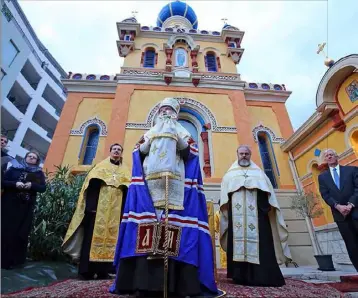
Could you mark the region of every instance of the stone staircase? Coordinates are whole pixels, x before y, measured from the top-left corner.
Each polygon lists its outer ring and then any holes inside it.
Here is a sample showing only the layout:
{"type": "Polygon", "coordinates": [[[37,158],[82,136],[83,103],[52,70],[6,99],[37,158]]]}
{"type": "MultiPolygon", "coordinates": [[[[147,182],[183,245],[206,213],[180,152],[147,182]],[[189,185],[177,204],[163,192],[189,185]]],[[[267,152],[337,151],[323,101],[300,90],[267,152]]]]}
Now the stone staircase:
{"type": "Polygon", "coordinates": [[[297,192],[294,190],[276,190],[276,195],[281,209],[283,213],[284,219],[288,229],[289,233],[289,237],[288,241],[294,263],[295,261],[299,266],[316,265],[316,261],[314,257],[314,253],[310,237],[308,231],[305,219],[302,217],[296,214],[296,212],[290,209],[292,198],[297,192]]]}

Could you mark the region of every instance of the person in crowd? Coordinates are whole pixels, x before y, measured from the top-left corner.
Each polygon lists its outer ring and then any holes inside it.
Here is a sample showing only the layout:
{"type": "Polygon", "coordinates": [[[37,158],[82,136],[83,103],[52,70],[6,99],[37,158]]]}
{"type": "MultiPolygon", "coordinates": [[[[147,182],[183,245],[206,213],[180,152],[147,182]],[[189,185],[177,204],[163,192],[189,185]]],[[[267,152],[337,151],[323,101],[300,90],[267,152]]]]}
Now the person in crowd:
{"type": "Polygon", "coordinates": [[[116,143],[110,146],[110,156],[99,163],[89,172],[85,180],[79,196],[76,209],[66,234],[63,245],[64,252],[68,254],[75,260],[79,261],[78,273],[80,279],[87,280],[95,278],[100,279],[105,279],[109,278],[109,273],[113,272],[113,262],[118,233],[118,229],[120,222],[126,197],[127,189],[130,182],[130,173],[127,167],[123,162],[122,158],[123,148],[120,144],[116,143]]]}
{"type": "Polygon", "coordinates": [[[1,201],[1,268],[8,269],[24,264],[26,259],[28,243],[28,239],[32,226],[33,216],[37,193],[43,193],[46,189],[45,176],[42,170],[39,166],[40,162],[40,156],[35,152],[31,151],[26,154],[24,159],[20,162],[16,163],[6,171],[2,177],[2,183],[3,193],[1,201]]]}
{"type": "Polygon", "coordinates": [[[347,251],[351,261],[356,270],[358,271],[358,172],[357,167],[351,166],[343,166],[339,164],[337,152],[332,149],[327,149],[324,153],[323,157],[329,168],[318,176],[319,183],[319,187],[321,195],[324,200],[330,207],[335,221],[346,245],[347,251]]]}
{"type": "Polygon", "coordinates": [[[286,284],[278,264],[282,264],[292,259],[287,241],[288,237],[288,232],[270,180],[260,168],[251,161],[251,149],[245,145],[240,145],[237,151],[238,158],[223,177],[221,188],[220,205],[220,238],[221,244],[227,255],[227,277],[232,279],[236,283],[241,285],[279,287],[286,284]]]}
{"type": "Polygon", "coordinates": [[[133,151],[132,183],[129,189],[116,250],[115,265],[117,269],[116,279],[109,292],[120,295],[125,294],[132,294],[142,297],[162,297],[165,287],[164,271],[167,275],[167,291],[168,297],[176,297],[197,296],[214,297],[218,293],[214,276],[214,265],[212,241],[208,221],[208,214],[205,196],[202,190],[202,180],[197,146],[193,143],[189,133],[177,120],[181,104],[174,98],[165,98],[159,105],[159,109],[155,124],[142,138],[133,151]],[[169,257],[167,272],[165,269],[164,260],[166,249],[169,257]],[[165,227],[166,212],[168,212],[167,233],[165,227]],[[164,245],[166,238],[168,246],[164,245]]]}
{"type": "Polygon", "coordinates": [[[8,143],[8,139],[6,135],[2,134],[1,135],[1,175],[3,175],[8,167],[9,164],[14,158],[9,155],[6,148],[8,143]]]}

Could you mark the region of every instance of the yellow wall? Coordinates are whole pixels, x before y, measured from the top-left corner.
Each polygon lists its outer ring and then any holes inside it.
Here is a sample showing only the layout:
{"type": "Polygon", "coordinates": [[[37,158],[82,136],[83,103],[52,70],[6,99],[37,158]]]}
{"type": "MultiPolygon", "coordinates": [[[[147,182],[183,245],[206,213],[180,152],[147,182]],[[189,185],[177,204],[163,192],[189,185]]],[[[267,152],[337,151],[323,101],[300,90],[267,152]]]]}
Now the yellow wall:
{"type": "MultiPolygon", "coordinates": [[[[339,131],[335,131],[329,135],[325,138],[313,146],[310,150],[306,152],[295,161],[299,176],[300,177],[304,177],[307,173],[308,175],[307,168],[310,168],[310,163],[313,159],[318,160],[318,158],[314,156],[314,151],[316,148],[321,150],[322,152],[328,148],[334,149],[339,155],[351,147],[352,146],[346,147],[345,134],[339,131]]],[[[346,130],[351,130],[349,129],[357,123],[358,118],[354,118],[347,122],[347,126],[346,130]]]]}
{"type": "MultiPolygon", "coordinates": [[[[163,44],[167,42],[167,39],[157,38],[153,38],[137,37],[135,40],[135,50],[128,55],[124,60],[123,67],[131,67],[136,68],[140,67],[140,63],[142,54],[146,47],[151,47],[156,48],[156,52],[158,53],[158,62],[155,69],[165,69],[166,56],[163,48],[163,44]]],[[[199,72],[206,72],[204,57],[207,51],[214,51],[220,58],[221,68],[221,72],[233,73],[237,73],[236,67],[232,59],[226,56],[227,45],[223,42],[218,43],[198,41],[194,41],[200,46],[200,50],[197,59],[199,68],[199,72]]],[[[189,68],[191,68],[191,58],[188,54],[189,68]]],[[[172,57],[174,60],[174,52],[172,57]]]]}
{"type": "MultiPolygon", "coordinates": [[[[219,94],[194,93],[186,92],[158,91],[146,90],[135,90],[132,95],[130,103],[128,118],[128,122],[142,123],[145,122],[148,114],[153,107],[165,97],[186,97],[194,99],[206,105],[213,113],[217,121],[217,126],[236,126],[233,115],[231,101],[227,95],[219,94]]],[[[236,155],[236,151],[238,144],[236,133],[218,133],[212,132],[212,145],[214,157],[214,172],[211,177],[222,177],[229,167],[234,162],[236,155]]],[[[125,142],[124,141],[125,151],[124,157],[128,165],[132,155],[128,151],[132,151],[133,147],[140,137],[146,131],[140,130],[126,129],[125,142]]]]}
{"type": "Polygon", "coordinates": [[[358,105],[358,101],[355,101],[354,103],[350,100],[346,90],[347,86],[353,82],[353,81],[357,81],[357,85],[358,83],[358,73],[354,73],[348,77],[343,83],[340,88],[338,92],[338,101],[341,106],[344,113],[347,113],[358,105]]]}
{"type": "Polygon", "coordinates": [[[236,126],[234,119],[231,102],[228,96],[223,94],[192,93],[188,92],[160,91],[148,90],[135,90],[132,95],[130,103],[128,122],[145,122],[149,111],[158,103],[166,97],[186,97],[191,98],[200,102],[207,106],[215,116],[218,126],[236,126]]]}
{"type": "MultiPolygon", "coordinates": [[[[312,188],[318,195],[320,199],[320,203],[322,208],[324,212],[323,216],[316,220],[314,222],[316,226],[319,226],[334,222],[333,217],[331,213],[330,207],[324,202],[319,193],[319,188],[318,179],[319,171],[316,167],[316,165],[321,163],[320,157],[314,157],[314,151],[316,148],[321,150],[321,154],[328,148],[332,148],[340,155],[351,147],[350,143],[346,144],[345,136],[344,132],[335,131],[329,135],[325,138],[316,144],[309,150],[297,159],[296,158],[295,162],[299,177],[303,178],[302,177],[312,172],[312,177],[313,183],[312,188]]],[[[347,122],[346,131],[350,131],[352,127],[357,124],[357,118],[354,118],[347,122]]],[[[323,132],[317,131],[316,133],[311,135],[311,138],[315,138],[317,134],[323,132]]],[[[303,186],[306,186],[308,182],[303,180],[303,186]]]]}
{"type": "MultiPolygon", "coordinates": [[[[113,99],[89,98],[84,98],[82,102],[80,103],[72,129],[79,129],[82,123],[87,121],[96,117],[103,121],[108,126],[110,119],[113,99]]],[[[78,157],[80,152],[83,136],[70,136],[62,164],[67,165],[75,166],[79,165],[79,161],[78,157]]],[[[100,137],[95,159],[94,164],[102,160],[104,147],[105,147],[105,137],[100,137]]],[[[90,166],[85,166],[86,169],[90,166]]]]}
{"type": "MultiPolygon", "coordinates": [[[[282,137],[280,129],[278,120],[272,108],[270,107],[248,106],[248,109],[251,120],[253,130],[257,125],[261,124],[271,129],[275,133],[276,137],[282,137]]],[[[279,169],[280,175],[277,180],[279,185],[294,185],[294,183],[291,171],[289,167],[288,158],[289,160],[288,154],[283,152],[281,149],[281,143],[272,143],[276,159],[277,165],[279,169]]],[[[262,164],[258,165],[262,167],[262,164]]]]}

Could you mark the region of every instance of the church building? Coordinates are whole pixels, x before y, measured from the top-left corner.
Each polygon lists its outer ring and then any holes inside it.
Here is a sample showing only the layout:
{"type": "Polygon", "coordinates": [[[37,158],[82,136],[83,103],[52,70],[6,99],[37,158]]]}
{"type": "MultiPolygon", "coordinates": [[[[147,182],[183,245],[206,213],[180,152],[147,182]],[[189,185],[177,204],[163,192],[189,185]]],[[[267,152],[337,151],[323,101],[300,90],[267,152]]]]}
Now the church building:
{"type": "MultiPolygon", "coordinates": [[[[199,21],[194,11],[187,3],[176,1],[165,5],[159,13],[155,26],[141,25],[135,17],[126,19],[116,24],[118,33],[117,47],[119,56],[124,58],[124,63],[117,75],[72,73],[63,82],[68,91],[68,97],[65,104],[44,165],[50,171],[55,170],[55,165],[70,165],[73,173],[83,173],[108,156],[110,145],[117,142],[124,146],[123,161],[130,167],[132,150],[139,139],[153,124],[160,101],[167,97],[177,98],[181,106],[178,120],[192,135],[199,147],[205,193],[208,201],[213,203],[213,208],[217,211],[222,177],[237,157],[236,151],[239,144],[248,144],[252,149],[252,158],[265,172],[273,184],[290,233],[288,241],[294,261],[300,265],[315,264],[311,241],[305,220],[290,209],[290,200],[305,179],[313,179],[311,174],[305,172],[308,157],[303,154],[324,146],[306,145],[300,130],[295,135],[284,103],[292,93],[280,82],[244,82],[237,72],[237,66],[244,58],[244,32],[228,23],[219,31],[206,30],[199,27],[199,21]]],[[[326,106],[331,107],[332,103],[324,99],[322,111],[318,111],[315,119],[324,115],[326,106]]],[[[308,135],[311,130],[305,130],[303,134],[308,135]]],[[[341,140],[349,140],[350,135],[341,140]]],[[[314,166],[312,161],[307,167],[314,166]]],[[[322,86],[319,92],[326,90],[322,86]]]]}

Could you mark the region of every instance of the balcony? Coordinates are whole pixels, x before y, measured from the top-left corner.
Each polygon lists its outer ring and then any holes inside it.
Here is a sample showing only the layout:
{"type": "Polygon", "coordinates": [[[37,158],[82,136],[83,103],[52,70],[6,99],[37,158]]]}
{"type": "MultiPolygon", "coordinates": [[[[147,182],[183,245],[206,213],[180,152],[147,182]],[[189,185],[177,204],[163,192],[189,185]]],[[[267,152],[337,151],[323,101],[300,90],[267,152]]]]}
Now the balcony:
{"type": "Polygon", "coordinates": [[[46,85],[46,86],[42,95],[42,96],[56,111],[56,115],[58,115],[59,116],[61,112],[64,105],[64,100],[48,85],[46,85]]]}
{"type": "Polygon", "coordinates": [[[13,116],[3,105],[1,108],[1,124],[2,132],[6,134],[9,140],[12,141],[14,138],[17,130],[20,124],[20,121],[13,116]]]}
{"type": "Polygon", "coordinates": [[[29,128],[27,131],[21,144],[22,147],[27,150],[34,150],[38,152],[40,155],[43,162],[48,151],[50,144],[48,141],[33,131],[29,128]]]}
{"type": "Polygon", "coordinates": [[[62,90],[62,94],[66,97],[67,97],[67,91],[66,89],[61,82],[46,66],[44,69],[45,71],[50,77],[60,88],[62,90]]]}
{"type": "Polygon", "coordinates": [[[36,90],[41,79],[41,76],[39,75],[34,67],[28,59],[21,71],[21,73],[29,84],[34,90],[36,90]]]}
{"type": "Polygon", "coordinates": [[[21,86],[17,81],[15,81],[7,96],[9,100],[21,113],[25,114],[27,110],[27,108],[31,100],[31,98],[21,86]]]}
{"type": "Polygon", "coordinates": [[[45,110],[42,106],[38,105],[32,119],[33,121],[34,122],[47,132],[47,137],[51,139],[52,139],[55,129],[56,129],[57,121],[49,112],[45,110]]]}

